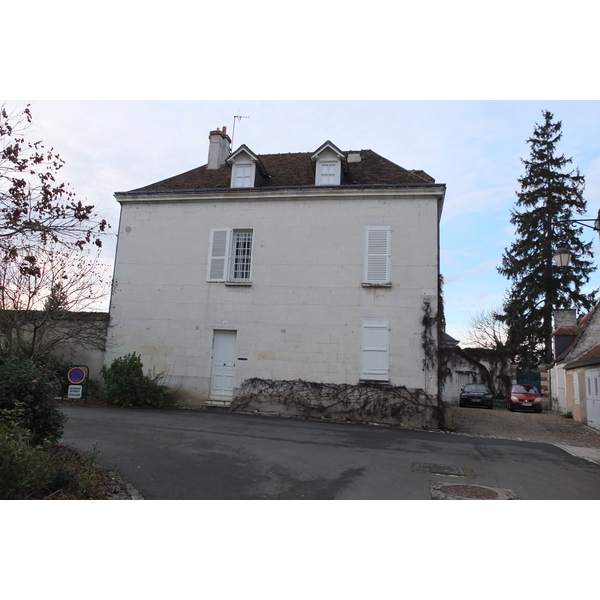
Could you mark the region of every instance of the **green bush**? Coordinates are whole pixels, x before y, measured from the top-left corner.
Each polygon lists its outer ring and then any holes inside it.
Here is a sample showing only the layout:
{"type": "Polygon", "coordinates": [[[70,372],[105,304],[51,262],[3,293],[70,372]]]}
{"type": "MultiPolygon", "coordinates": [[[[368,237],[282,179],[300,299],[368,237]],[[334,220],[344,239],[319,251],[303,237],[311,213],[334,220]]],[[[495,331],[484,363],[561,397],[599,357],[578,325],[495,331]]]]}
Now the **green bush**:
{"type": "Polygon", "coordinates": [[[113,360],[109,367],[104,366],[100,372],[104,381],[105,396],[108,402],[114,404],[127,407],[137,407],[141,406],[152,407],[163,407],[171,404],[172,400],[168,386],[162,384],[163,377],[162,373],[156,376],[144,375],[141,359],[135,352],[113,360]]]}
{"type": "Polygon", "coordinates": [[[60,384],[54,371],[46,366],[25,358],[17,356],[0,357],[0,422],[11,426],[23,428],[30,432],[30,441],[33,446],[56,440],[62,435],[66,417],[60,410],[56,399],[60,392],[60,384]]]}
{"type": "Polygon", "coordinates": [[[68,447],[48,444],[36,447],[32,445],[29,430],[0,423],[0,500],[55,499],[104,499],[111,490],[115,488],[115,484],[107,479],[107,475],[95,466],[95,456],[85,459],[68,447]]]}
{"type": "Polygon", "coordinates": [[[31,445],[31,436],[28,430],[14,426],[10,426],[0,422],[0,499],[25,499],[33,495],[41,488],[45,488],[47,482],[46,453],[42,450],[31,445]]]}

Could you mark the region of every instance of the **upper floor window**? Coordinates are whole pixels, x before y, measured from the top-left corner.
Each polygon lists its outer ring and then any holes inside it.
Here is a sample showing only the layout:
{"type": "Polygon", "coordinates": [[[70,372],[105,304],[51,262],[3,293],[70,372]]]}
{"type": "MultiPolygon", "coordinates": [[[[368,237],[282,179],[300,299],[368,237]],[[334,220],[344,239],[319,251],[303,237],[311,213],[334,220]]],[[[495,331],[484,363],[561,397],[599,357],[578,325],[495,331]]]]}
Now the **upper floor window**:
{"type": "Polygon", "coordinates": [[[254,180],[255,168],[254,164],[234,164],[232,174],[232,179],[231,186],[235,188],[249,188],[254,187],[254,180]]]}
{"type": "Polygon", "coordinates": [[[223,281],[237,283],[249,283],[251,279],[251,271],[253,236],[253,229],[216,229],[211,231],[208,266],[207,271],[207,281],[223,281]]]}
{"type": "Polygon", "coordinates": [[[334,145],[329,141],[326,141],[311,157],[315,172],[315,185],[332,186],[337,186],[341,184],[342,176],[342,167],[345,163],[344,154],[334,145]]]}
{"type": "Polygon", "coordinates": [[[339,162],[323,161],[318,163],[318,168],[317,185],[339,185],[340,181],[339,174],[339,162]]]}

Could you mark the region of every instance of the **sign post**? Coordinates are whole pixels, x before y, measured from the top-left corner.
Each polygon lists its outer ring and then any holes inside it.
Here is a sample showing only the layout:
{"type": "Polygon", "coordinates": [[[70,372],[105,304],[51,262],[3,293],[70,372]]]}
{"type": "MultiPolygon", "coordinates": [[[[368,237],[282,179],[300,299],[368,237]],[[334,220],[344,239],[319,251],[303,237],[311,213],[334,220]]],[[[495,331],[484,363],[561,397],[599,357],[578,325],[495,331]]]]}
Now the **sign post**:
{"type": "Polygon", "coordinates": [[[89,370],[87,366],[73,365],[68,368],[67,375],[68,386],[67,387],[67,399],[80,399],[85,398],[87,391],[87,381],[89,373],[89,370]]]}

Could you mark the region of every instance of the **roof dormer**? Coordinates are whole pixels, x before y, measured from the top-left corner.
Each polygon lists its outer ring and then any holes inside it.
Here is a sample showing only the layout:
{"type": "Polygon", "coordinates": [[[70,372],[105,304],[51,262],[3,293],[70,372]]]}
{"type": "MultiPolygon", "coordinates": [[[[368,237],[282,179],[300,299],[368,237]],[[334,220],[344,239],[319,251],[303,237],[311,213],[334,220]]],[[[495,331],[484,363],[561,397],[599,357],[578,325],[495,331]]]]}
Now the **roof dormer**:
{"type": "Polygon", "coordinates": [[[232,169],[231,180],[231,188],[251,188],[259,186],[262,181],[269,176],[257,155],[252,152],[246,145],[242,145],[233,153],[228,157],[226,161],[232,169]]]}
{"type": "Polygon", "coordinates": [[[315,171],[315,185],[320,186],[333,186],[341,184],[342,172],[345,160],[344,153],[328,140],[311,156],[315,171]]]}

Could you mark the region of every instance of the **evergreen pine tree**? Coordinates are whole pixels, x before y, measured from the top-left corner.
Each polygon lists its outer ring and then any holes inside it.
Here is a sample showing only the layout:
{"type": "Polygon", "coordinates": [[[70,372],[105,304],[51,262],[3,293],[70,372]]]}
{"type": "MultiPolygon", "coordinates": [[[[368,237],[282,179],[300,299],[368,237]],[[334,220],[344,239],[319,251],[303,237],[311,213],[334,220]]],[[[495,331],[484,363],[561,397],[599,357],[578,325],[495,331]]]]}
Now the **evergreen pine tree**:
{"type": "Polygon", "coordinates": [[[562,136],[562,122],[553,122],[553,114],[543,110],[544,124],[535,126],[533,136],[527,141],[530,146],[530,159],[522,161],[525,166],[525,175],[518,179],[522,189],[517,194],[516,209],[511,211],[511,223],[516,226],[517,239],[505,252],[498,271],[513,283],[504,300],[502,319],[509,328],[507,346],[521,365],[534,366],[541,361],[550,362],[552,358],[551,334],[553,311],[560,308],[590,309],[595,302],[595,292],[586,296],[580,289],[589,281],[590,275],[596,268],[590,259],[592,243],[583,243],[580,238],[583,228],[572,221],[585,214],[586,202],[583,197],[585,181],[578,169],[568,171],[564,168],[573,161],[557,154],[557,144],[562,136]],[[558,246],[565,246],[573,252],[571,265],[565,269],[554,265],[553,255],[558,246]]]}

